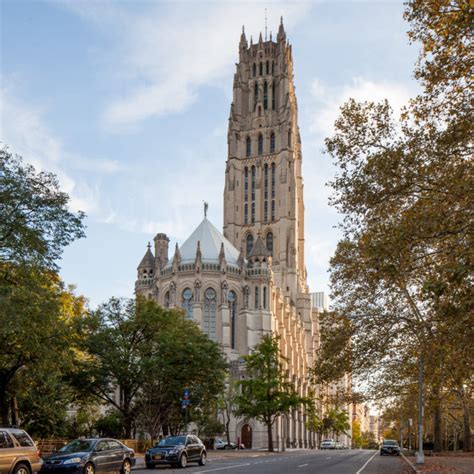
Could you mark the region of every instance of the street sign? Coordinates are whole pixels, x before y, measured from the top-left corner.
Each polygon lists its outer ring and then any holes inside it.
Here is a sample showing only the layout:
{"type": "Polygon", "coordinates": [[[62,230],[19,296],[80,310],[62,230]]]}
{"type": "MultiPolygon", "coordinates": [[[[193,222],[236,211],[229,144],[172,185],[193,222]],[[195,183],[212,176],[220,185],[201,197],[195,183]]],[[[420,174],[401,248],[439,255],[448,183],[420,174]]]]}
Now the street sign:
{"type": "Polygon", "coordinates": [[[187,389],[185,389],[183,394],[183,398],[184,400],[188,400],[189,398],[189,390],[187,389]]]}
{"type": "Polygon", "coordinates": [[[188,399],[183,399],[181,402],[181,406],[184,407],[188,406],[190,404],[190,400],[188,399]]]}

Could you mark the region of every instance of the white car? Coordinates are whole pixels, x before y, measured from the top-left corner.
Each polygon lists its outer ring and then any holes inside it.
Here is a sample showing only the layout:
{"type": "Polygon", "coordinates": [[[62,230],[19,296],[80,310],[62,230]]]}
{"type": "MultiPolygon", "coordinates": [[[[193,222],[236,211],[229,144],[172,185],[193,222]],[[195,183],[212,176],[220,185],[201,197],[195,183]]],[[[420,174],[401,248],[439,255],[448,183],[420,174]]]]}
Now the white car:
{"type": "Polygon", "coordinates": [[[320,444],[320,448],[321,450],[328,449],[336,449],[336,442],[332,439],[324,439],[320,444]]]}

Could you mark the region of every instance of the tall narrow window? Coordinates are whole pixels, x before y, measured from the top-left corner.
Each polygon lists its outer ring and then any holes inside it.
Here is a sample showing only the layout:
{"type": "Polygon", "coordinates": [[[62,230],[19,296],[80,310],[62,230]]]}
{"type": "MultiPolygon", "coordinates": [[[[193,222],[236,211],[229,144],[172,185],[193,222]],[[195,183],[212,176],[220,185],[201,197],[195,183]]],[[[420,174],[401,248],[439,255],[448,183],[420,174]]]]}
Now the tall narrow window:
{"type": "Polygon", "coordinates": [[[268,86],[266,81],[265,80],[264,85],[263,99],[264,105],[264,110],[267,110],[268,108],[268,86]]]}
{"type": "Polygon", "coordinates": [[[273,79],[272,92],[272,110],[275,110],[276,106],[276,87],[275,82],[273,79]]]}
{"type": "Polygon", "coordinates": [[[270,73],[270,69],[269,62],[267,59],[266,64],[266,74],[268,75],[270,73]]]}
{"type": "Polygon", "coordinates": [[[248,169],[246,166],[244,169],[244,224],[248,224],[248,189],[249,185],[248,180],[248,169]]]}
{"type": "Polygon", "coordinates": [[[259,64],[259,73],[261,77],[263,74],[263,64],[261,61],[259,64]]]}
{"type": "Polygon", "coordinates": [[[272,232],[268,232],[266,236],[266,246],[268,251],[273,255],[273,236],[272,232]]]}
{"type": "Polygon", "coordinates": [[[182,307],[186,312],[186,318],[189,319],[193,319],[193,293],[191,289],[187,288],[183,291],[182,296],[182,307]]]}
{"type": "Polygon", "coordinates": [[[255,83],[254,90],[254,107],[255,109],[258,102],[258,85],[259,84],[255,83]]]}
{"type": "Polygon", "coordinates": [[[167,291],[164,296],[164,306],[165,308],[169,308],[170,306],[170,295],[169,291],[167,291]]]}
{"type": "Polygon", "coordinates": [[[258,309],[259,307],[259,289],[257,285],[255,288],[255,309],[258,309]]]}
{"type": "Polygon", "coordinates": [[[252,72],[254,73],[252,74],[254,78],[255,76],[256,78],[256,65],[257,64],[253,63],[252,72]]]}
{"type": "Polygon", "coordinates": [[[203,332],[208,335],[210,339],[216,340],[216,317],[217,301],[215,289],[207,288],[204,294],[203,326],[203,332]]]}
{"type": "Polygon", "coordinates": [[[265,285],[263,288],[263,309],[266,309],[267,307],[267,288],[265,285]]]}
{"type": "Polygon", "coordinates": [[[247,137],[246,140],[246,157],[250,157],[251,155],[251,141],[250,137],[247,137]]]}
{"type": "Polygon", "coordinates": [[[268,170],[268,164],[265,164],[264,167],[264,222],[268,221],[268,170]]]}
{"type": "Polygon", "coordinates": [[[275,219],[275,209],[276,181],[276,168],[275,163],[272,163],[271,168],[271,195],[272,199],[271,204],[271,220],[274,221],[275,219]]]}
{"type": "Polygon", "coordinates": [[[228,301],[230,317],[231,335],[231,348],[235,350],[236,344],[236,329],[237,307],[237,297],[235,292],[231,290],[228,293],[228,301]]]}
{"type": "Polygon", "coordinates": [[[272,200],[271,205],[271,220],[274,221],[275,219],[275,200],[272,200]]]}
{"type": "Polygon", "coordinates": [[[275,151],[276,144],[275,140],[275,133],[272,132],[270,136],[270,153],[274,153],[275,151]]]}
{"type": "Polygon", "coordinates": [[[255,182],[256,174],[256,170],[255,166],[252,166],[251,171],[251,224],[255,223],[255,201],[256,187],[255,182]]]}
{"type": "Polygon", "coordinates": [[[253,236],[252,234],[248,234],[246,240],[246,253],[247,257],[248,257],[253,247],[253,236]]]}
{"type": "Polygon", "coordinates": [[[263,138],[262,134],[259,134],[258,139],[258,155],[262,155],[263,153],[263,138]]]}
{"type": "Polygon", "coordinates": [[[274,74],[274,69],[275,63],[276,62],[272,61],[272,74],[274,74]]]}

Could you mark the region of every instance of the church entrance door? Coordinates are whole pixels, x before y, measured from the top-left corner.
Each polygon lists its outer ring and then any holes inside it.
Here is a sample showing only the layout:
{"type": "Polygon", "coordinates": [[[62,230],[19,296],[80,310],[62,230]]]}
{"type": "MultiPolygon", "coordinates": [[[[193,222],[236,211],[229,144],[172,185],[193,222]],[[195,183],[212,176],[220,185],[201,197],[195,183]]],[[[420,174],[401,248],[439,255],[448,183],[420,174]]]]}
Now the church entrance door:
{"type": "Polygon", "coordinates": [[[246,424],[242,426],[241,431],[241,442],[245,447],[247,449],[251,449],[252,447],[252,429],[250,425],[246,424]]]}

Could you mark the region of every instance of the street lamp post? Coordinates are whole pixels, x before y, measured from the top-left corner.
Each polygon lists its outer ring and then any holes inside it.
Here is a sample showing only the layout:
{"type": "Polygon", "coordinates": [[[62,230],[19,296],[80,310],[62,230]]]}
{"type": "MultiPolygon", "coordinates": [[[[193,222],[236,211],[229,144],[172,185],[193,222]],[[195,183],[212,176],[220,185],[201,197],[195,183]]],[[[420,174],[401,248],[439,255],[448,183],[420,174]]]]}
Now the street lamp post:
{"type": "Polygon", "coordinates": [[[423,394],[422,390],[423,386],[423,365],[421,356],[420,355],[419,364],[419,402],[418,425],[418,451],[416,454],[416,464],[424,464],[423,439],[423,394]]]}

